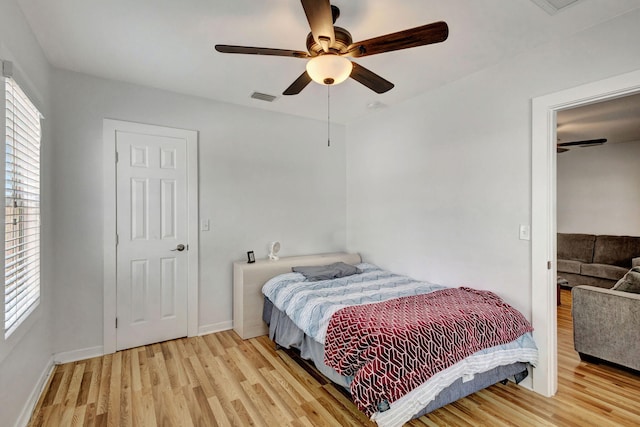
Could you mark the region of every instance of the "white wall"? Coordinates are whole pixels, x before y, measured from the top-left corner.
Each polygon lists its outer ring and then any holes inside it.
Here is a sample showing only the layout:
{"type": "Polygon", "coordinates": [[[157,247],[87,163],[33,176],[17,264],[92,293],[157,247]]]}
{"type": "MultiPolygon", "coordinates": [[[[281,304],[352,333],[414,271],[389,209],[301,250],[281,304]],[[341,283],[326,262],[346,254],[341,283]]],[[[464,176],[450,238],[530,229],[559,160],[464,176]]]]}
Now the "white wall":
{"type": "Polygon", "coordinates": [[[640,236],[640,168],[638,164],[640,157],[640,141],[585,148],[576,148],[557,156],[557,220],[558,232],[640,236]]]}
{"type": "Polygon", "coordinates": [[[325,123],[256,109],[244,108],[193,97],[96,78],[56,69],[53,74],[54,123],[57,145],[53,160],[56,188],[54,204],[55,244],[63,254],[55,267],[56,303],[54,353],[102,346],[103,287],[102,274],[103,241],[102,158],[102,120],[108,118],[196,130],[199,131],[200,219],[210,219],[211,231],[200,233],[199,325],[205,329],[230,328],[232,318],[232,261],[246,259],[247,250],[254,250],[257,258],[266,257],[268,243],[278,239],[282,244],[282,256],[346,250],[345,126],[332,125],[332,145],[327,148],[325,123]]]}
{"type": "Polygon", "coordinates": [[[8,340],[4,340],[4,332],[0,332],[0,426],[10,426],[25,423],[30,415],[31,405],[38,396],[40,383],[45,379],[51,365],[52,346],[51,341],[51,316],[53,291],[50,270],[54,261],[51,243],[50,203],[51,177],[50,159],[53,148],[49,102],[49,86],[50,68],[20,9],[13,0],[3,0],[0,4],[0,59],[12,61],[14,65],[14,77],[44,115],[41,160],[42,164],[41,179],[42,194],[41,199],[42,224],[41,237],[41,301],[39,307],[14,333],[8,340]]]}
{"type": "Polygon", "coordinates": [[[541,46],[525,54],[413,99],[397,107],[387,109],[347,127],[347,222],[349,250],[361,252],[365,260],[424,279],[450,286],[469,285],[495,291],[527,315],[531,316],[530,242],[518,239],[518,225],[531,223],[531,98],[640,68],[636,42],[640,34],[640,10],[582,32],[571,38],[541,46]]]}

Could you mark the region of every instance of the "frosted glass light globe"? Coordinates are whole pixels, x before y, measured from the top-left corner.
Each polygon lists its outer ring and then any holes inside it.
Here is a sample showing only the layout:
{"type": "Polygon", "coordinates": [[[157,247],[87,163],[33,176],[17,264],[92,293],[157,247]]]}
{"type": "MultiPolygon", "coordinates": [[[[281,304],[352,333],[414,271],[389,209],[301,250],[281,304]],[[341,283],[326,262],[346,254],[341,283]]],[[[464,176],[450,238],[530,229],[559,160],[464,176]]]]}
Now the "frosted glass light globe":
{"type": "Polygon", "coordinates": [[[335,54],[324,54],[313,58],[307,62],[306,69],[312,80],[320,84],[327,85],[334,85],[344,82],[350,75],[354,66],[351,61],[344,57],[339,56],[335,54]]]}

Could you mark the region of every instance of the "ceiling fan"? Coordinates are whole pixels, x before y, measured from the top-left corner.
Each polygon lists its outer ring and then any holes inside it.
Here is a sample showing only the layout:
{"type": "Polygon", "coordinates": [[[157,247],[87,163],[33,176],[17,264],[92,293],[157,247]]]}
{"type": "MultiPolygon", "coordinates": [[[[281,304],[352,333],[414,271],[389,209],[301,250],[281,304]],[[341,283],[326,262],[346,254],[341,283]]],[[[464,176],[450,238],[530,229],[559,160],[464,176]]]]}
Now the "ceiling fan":
{"type": "Polygon", "coordinates": [[[334,25],[340,14],[339,8],[330,4],[330,0],[300,0],[312,32],[307,37],[306,44],[308,52],[292,50],[228,45],[215,45],[217,52],[228,53],[281,56],[308,59],[306,71],[295,80],[282,94],[287,95],[295,95],[301,92],[312,80],[325,85],[337,85],[350,77],[377,93],[384,93],[393,88],[394,84],[347,58],[355,58],[442,42],[448,38],[448,25],[444,22],[437,22],[353,43],[351,34],[345,29],[334,25]]]}
{"type": "Polygon", "coordinates": [[[607,138],[600,138],[598,139],[587,140],[577,141],[573,141],[561,143],[557,143],[557,153],[562,153],[570,150],[568,147],[576,147],[574,146],[583,147],[587,147],[601,145],[607,142],[607,138]]]}

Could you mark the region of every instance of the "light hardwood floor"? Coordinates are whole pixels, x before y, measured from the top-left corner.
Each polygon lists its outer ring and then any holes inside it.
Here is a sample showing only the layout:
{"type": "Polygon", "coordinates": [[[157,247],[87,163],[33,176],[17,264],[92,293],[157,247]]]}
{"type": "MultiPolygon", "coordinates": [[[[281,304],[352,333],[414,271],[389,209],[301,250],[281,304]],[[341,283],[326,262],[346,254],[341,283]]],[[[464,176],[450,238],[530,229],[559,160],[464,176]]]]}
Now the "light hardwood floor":
{"type": "MultiPolygon", "coordinates": [[[[247,426],[373,426],[340,391],[330,384],[311,375],[282,351],[274,351],[274,345],[265,337],[243,341],[232,331],[194,338],[181,339],[133,349],[102,357],[58,366],[38,403],[29,426],[247,426]]],[[[411,426],[587,426],[640,425],[640,376],[614,367],[582,363],[573,349],[569,291],[562,290],[562,304],[558,309],[559,343],[559,392],[554,398],[547,399],[513,384],[492,386],[411,422],[411,426]]]]}

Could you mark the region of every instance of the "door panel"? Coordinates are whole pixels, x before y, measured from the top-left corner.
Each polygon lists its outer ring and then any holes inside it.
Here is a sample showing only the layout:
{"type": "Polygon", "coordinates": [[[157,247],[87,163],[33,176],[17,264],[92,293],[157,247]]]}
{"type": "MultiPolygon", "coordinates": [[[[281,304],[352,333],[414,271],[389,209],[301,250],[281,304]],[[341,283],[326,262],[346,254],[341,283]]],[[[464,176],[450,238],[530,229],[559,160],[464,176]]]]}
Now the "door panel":
{"type": "Polygon", "coordinates": [[[116,147],[118,155],[117,172],[117,232],[118,236],[117,257],[117,319],[116,346],[118,350],[187,336],[187,310],[188,250],[175,250],[181,244],[188,248],[187,171],[186,140],[182,139],[151,134],[116,131],[116,147]]]}

